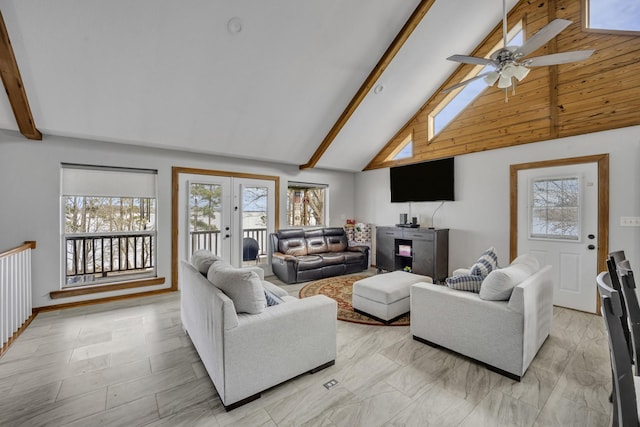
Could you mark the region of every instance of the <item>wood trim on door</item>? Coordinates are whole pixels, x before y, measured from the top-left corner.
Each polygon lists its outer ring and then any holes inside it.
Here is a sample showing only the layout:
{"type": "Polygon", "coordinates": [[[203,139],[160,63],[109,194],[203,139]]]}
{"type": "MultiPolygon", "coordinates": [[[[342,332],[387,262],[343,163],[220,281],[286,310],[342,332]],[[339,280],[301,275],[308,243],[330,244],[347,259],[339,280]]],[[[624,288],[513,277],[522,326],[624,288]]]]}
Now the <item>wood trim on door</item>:
{"type": "MultiPolygon", "coordinates": [[[[534,162],[510,165],[510,260],[516,259],[517,254],[518,228],[518,198],[517,177],[518,171],[522,170],[589,163],[597,163],[598,167],[598,210],[597,271],[606,271],[606,260],[608,256],[609,224],[609,154],[601,154],[588,156],[534,162]]],[[[600,301],[598,297],[597,302],[597,313],[600,313],[600,301]]]]}
{"type": "Polygon", "coordinates": [[[275,187],[275,222],[274,226],[277,231],[279,229],[280,209],[280,176],[275,176],[254,174],[204,169],[181,167],[174,166],[172,169],[172,186],[171,229],[171,290],[178,290],[178,271],[179,267],[178,252],[179,235],[178,231],[179,201],[179,174],[188,174],[212,176],[219,176],[274,181],[275,187]]]}

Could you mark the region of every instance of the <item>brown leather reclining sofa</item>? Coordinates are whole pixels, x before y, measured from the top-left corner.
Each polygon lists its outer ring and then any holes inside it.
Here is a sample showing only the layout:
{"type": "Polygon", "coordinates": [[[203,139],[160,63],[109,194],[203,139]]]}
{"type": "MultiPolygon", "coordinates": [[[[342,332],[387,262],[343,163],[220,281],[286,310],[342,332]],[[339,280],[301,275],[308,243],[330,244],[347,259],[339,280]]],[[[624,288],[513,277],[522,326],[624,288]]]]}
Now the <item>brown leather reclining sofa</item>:
{"type": "Polygon", "coordinates": [[[368,268],[369,250],[368,246],[349,246],[345,232],[340,226],[307,231],[301,229],[284,229],[270,235],[272,268],[275,275],[281,280],[289,284],[302,282],[362,271],[368,268]]]}

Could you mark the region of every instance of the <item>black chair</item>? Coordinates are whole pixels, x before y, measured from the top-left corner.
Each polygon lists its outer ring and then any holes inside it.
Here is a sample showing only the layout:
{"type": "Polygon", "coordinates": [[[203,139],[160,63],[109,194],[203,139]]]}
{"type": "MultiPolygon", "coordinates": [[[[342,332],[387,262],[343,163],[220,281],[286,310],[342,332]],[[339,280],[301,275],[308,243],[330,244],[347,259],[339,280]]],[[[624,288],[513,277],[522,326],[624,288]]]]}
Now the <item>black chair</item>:
{"type": "Polygon", "coordinates": [[[640,375],[640,306],[636,292],[636,287],[633,273],[628,260],[625,260],[617,264],[620,279],[623,298],[626,305],[628,320],[628,324],[630,329],[633,352],[633,360],[636,368],[635,375],[640,375]]]}
{"type": "Polygon", "coordinates": [[[636,384],[640,385],[640,380],[633,376],[631,363],[626,342],[622,328],[621,318],[623,314],[622,310],[620,294],[610,286],[610,277],[608,272],[601,272],[597,278],[597,284],[601,299],[601,312],[607,328],[613,376],[613,389],[615,397],[613,415],[613,425],[623,427],[640,426],[637,409],[638,407],[636,389],[636,384]]]}
{"type": "MultiPolygon", "coordinates": [[[[606,262],[612,288],[618,292],[622,292],[619,275],[617,269],[619,263],[626,259],[625,256],[624,251],[618,251],[609,253],[609,257],[606,262]]],[[[621,320],[625,338],[628,344],[629,353],[633,363],[637,363],[634,358],[634,349],[629,326],[627,321],[628,317],[628,312],[624,296],[624,294],[621,302],[623,313],[621,320]]]]}
{"type": "Polygon", "coordinates": [[[260,249],[259,244],[257,240],[249,237],[243,237],[243,261],[254,261],[258,262],[258,257],[260,249]]]}

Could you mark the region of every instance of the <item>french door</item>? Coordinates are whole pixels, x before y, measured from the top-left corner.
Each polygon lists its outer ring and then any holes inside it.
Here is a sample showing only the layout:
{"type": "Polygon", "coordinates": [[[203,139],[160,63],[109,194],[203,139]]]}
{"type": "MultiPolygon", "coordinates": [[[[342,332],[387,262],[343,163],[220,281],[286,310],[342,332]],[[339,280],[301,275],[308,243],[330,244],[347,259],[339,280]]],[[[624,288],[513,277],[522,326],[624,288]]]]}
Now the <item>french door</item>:
{"type": "Polygon", "coordinates": [[[200,249],[207,249],[236,266],[249,265],[257,265],[265,269],[265,275],[271,274],[269,259],[268,235],[275,231],[276,215],[276,186],[274,180],[229,176],[179,173],[178,250],[180,259],[189,259],[193,252],[200,249]]]}

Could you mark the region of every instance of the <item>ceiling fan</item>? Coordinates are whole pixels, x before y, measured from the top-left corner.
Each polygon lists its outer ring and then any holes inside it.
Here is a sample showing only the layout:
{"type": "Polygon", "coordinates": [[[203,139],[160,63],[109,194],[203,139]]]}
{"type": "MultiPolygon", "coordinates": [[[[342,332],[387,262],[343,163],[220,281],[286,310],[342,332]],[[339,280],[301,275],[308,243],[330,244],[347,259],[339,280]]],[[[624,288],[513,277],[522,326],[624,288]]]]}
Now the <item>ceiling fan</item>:
{"type": "Polygon", "coordinates": [[[507,89],[513,86],[515,91],[514,78],[518,81],[523,80],[530,71],[528,67],[548,66],[585,60],[593,54],[594,50],[584,50],[556,53],[525,59],[525,57],[547,43],[573,22],[563,19],[555,19],[524,42],[522,46],[507,46],[507,23],[506,0],[503,0],[503,47],[492,53],[489,58],[460,55],[451,55],[447,60],[468,64],[492,66],[494,70],[482,73],[476,76],[444,89],[442,92],[446,93],[483,77],[488,86],[493,86],[497,81],[499,89],[507,89]]]}

